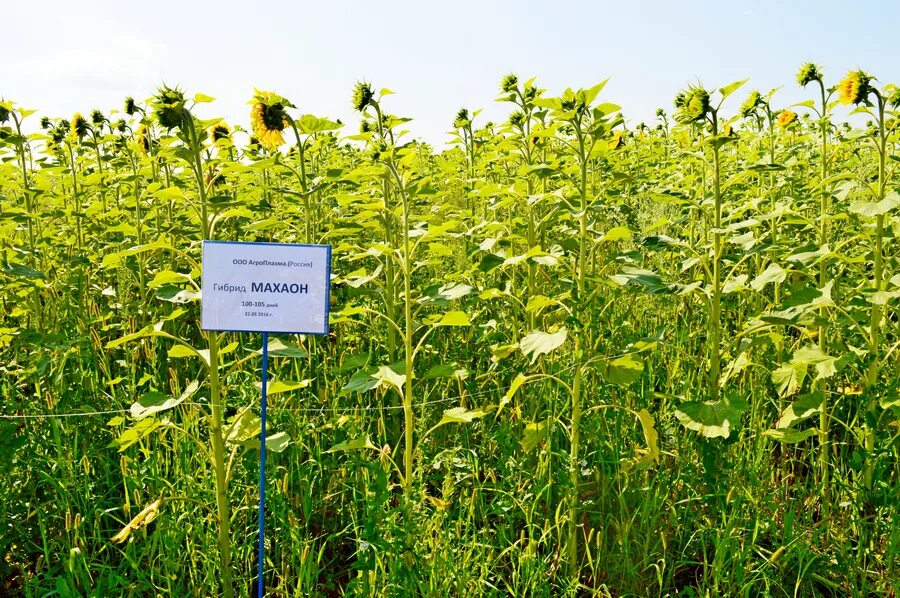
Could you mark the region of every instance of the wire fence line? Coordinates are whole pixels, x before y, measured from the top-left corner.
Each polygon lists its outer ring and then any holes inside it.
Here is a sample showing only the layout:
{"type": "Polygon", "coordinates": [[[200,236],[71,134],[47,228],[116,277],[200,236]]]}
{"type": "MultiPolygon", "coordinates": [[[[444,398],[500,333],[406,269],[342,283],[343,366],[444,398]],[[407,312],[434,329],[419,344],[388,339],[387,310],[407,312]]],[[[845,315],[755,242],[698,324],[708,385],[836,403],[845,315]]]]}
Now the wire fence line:
{"type": "MultiPolygon", "coordinates": [[[[315,413],[319,414],[332,413],[350,413],[362,411],[367,412],[401,410],[404,405],[328,407],[280,407],[276,405],[270,405],[269,410],[277,412],[304,413],[315,413]]],[[[20,414],[0,414],[0,420],[20,420],[81,417],[91,417],[109,415],[121,415],[131,413],[131,409],[117,409],[95,411],[62,413],[20,414]]],[[[497,393],[499,389],[491,389],[482,391],[425,401],[413,404],[414,408],[477,398],[497,393]]],[[[181,406],[212,407],[211,403],[185,402],[180,402],[172,408],[181,406]]],[[[555,374],[564,373],[577,367],[573,365],[555,372],[555,374]]],[[[515,370],[515,367],[495,373],[499,375],[515,370]]]]}

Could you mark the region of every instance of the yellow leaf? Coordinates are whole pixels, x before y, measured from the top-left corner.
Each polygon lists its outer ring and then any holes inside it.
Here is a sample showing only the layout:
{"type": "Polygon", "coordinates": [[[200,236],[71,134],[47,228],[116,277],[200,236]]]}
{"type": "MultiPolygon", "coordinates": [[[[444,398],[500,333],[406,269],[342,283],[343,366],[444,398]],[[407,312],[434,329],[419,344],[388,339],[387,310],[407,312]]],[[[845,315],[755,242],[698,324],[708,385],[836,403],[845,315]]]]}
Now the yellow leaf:
{"type": "Polygon", "coordinates": [[[147,525],[153,521],[158,514],[158,511],[162,503],[162,498],[158,498],[153,502],[148,505],[125,526],[125,527],[112,537],[111,541],[115,543],[122,543],[130,536],[131,532],[147,525]]]}

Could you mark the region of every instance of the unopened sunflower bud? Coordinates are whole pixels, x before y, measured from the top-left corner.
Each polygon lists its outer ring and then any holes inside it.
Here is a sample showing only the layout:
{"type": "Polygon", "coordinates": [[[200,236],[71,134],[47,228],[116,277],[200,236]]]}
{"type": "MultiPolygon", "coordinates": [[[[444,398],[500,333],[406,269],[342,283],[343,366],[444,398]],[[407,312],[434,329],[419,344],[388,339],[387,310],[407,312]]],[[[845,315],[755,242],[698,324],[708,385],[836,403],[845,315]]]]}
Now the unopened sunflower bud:
{"type": "Polygon", "coordinates": [[[702,121],[711,110],[709,93],[701,87],[692,87],[685,92],[676,97],[676,101],[680,101],[682,105],[679,109],[678,117],[681,122],[695,122],[702,121]]]}
{"type": "Polygon", "coordinates": [[[458,112],[454,121],[454,127],[459,128],[464,128],[470,124],[469,115],[469,111],[465,108],[461,108],[458,112]]]}
{"type": "Polygon", "coordinates": [[[740,108],[740,113],[742,117],[746,118],[756,113],[756,109],[762,104],[762,98],[760,92],[756,90],[753,90],[742,104],[740,108]]]}
{"type": "Polygon", "coordinates": [[[894,108],[900,107],[900,87],[892,86],[887,90],[887,95],[886,99],[888,104],[894,108]]]}
{"type": "Polygon", "coordinates": [[[363,112],[374,101],[374,95],[372,89],[371,84],[367,82],[361,81],[355,85],[352,97],[352,104],[354,109],[359,112],[363,112]]]}
{"type": "Polygon", "coordinates": [[[814,81],[822,82],[822,75],[819,67],[813,63],[809,63],[803,64],[797,74],[797,81],[802,88],[814,81]]]}
{"type": "Polygon", "coordinates": [[[187,112],[185,108],[185,98],[183,92],[177,88],[173,88],[163,85],[158,90],[157,94],[153,100],[154,113],[160,125],[169,131],[174,128],[181,127],[184,123],[187,112]]]}
{"type": "Polygon", "coordinates": [[[502,80],[500,86],[501,90],[505,93],[512,93],[516,91],[518,83],[518,79],[517,74],[509,73],[502,80]]]}

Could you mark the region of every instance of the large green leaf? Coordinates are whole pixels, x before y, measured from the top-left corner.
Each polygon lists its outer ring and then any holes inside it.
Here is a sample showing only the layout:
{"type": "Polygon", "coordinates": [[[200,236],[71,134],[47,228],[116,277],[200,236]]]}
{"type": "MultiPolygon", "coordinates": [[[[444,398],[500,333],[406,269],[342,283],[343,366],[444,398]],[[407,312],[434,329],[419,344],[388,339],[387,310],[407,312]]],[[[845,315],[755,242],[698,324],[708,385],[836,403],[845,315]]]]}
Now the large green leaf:
{"type": "Polygon", "coordinates": [[[542,354],[548,354],[562,345],[566,339],[567,335],[567,331],[564,326],[555,332],[551,333],[536,330],[523,337],[519,344],[520,349],[526,357],[530,356],[533,364],[542,354]]]}
{"type": "Polygon", "coordinates": [[[623,386],[627,386],[638,380],[643,372],[644,364],[640,357],[634,354],[627,354],[614,360],[606,362],[603,370],[603,374],[607,381],[623,386]]]}
{"type": "Polygon", "coordinates": [[[131,415],[134,419],[139,420],[173,408],[177,406],[192,396],[199,388],[199,381],[191,381],[179,397],[175,398],[169,397],[162,393],[156,392],[150,393],[138,401],[132,404],[130,408],[131,415]]]}
{"type": "Polygon", "coordinates": [[[436,324],[436,326],[455,326],[459,327],[472,326],[466,313],[459,311],[451,311],[443,314],[440,320],[436,324]]]}
{"type": "Polygon", "coordinates": [[[542,421],[540,422],[532,422],[527,424],[524,431],[520,442],[523,450],[527,453],[531,451],[541,443],[546,440],[546,435],[547,421],[542,421]]]}
{"type": "Polygon", "coordinates": [[[767,268],[750,282],[750,287],[760,293],[769,283],[783,283],[787,276],[786,271],[778,265],[772,262],[767,268]]]}
{"type": "Polygon", "coordinates": [[[814,392],[799,396],[793,403],[783,410],[780,418],[776,424],[776,428],[783,429],[790,427],[795,423],[808,418],[820,412],[822,406],[824,395],[821,391],[814,392]]]}
{"type": "Polygon", "coordinates": [[[877,202],[865,201],[852,202],[848,208],[850,212],[866,217],[874,217],[886,214],[900,205],[900,194],[892,190],[881,200],[877,202]]]}
{"type": "MultiPolygon", "coordinates": [[[[307,358],[307,351],[297,345],[285,342],[279,338],[270,338],[268,344],[268,356],[273,357],[300,358],[307,358]]],[[[257,350],[256,353],[261,354],[262,350],[257,350]]]]}
{"type": "Polygon", "coordinates": [[[444,411],[442,418],[438,424],[438,426],[450,423],[470,423],[475,419],[480,418],[488,414],[490,410],[480,409],[468,410],[463,407],[454,407],[444,411]]]}
{"type": "Polygon", "coordinates": [[[700,432],[703,436],[711,438],[719,437],[728,438],[733,428],[739,423],[741,416],[749,407],[749,403],[740,397],[728,397],[715,401],[694,401],[681,403],[675,410],[676,418],[687,428],[700,432]]]}

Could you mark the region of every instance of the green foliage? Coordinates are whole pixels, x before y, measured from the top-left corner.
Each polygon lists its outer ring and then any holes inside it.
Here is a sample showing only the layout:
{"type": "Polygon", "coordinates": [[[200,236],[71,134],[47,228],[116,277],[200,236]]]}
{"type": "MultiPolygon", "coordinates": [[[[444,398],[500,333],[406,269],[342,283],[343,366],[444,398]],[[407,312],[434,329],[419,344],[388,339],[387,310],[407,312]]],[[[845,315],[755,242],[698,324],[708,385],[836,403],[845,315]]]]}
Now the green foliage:
{"type": "Polygon", "coordinates": [[[779,127],[774,93],[752,95],[742,117],[729,115],[742,81],[721,88],[692,86],[679,96],[674,127],[662,109],[659,128],[635,126],[602,96],[605,84],[553,94],[513,74],[500,82],[509,120],[487,126],[478,110],[458,111],[447,149],[409,139],[407,118],[391,114],[391,91],[360,82],[351,96],[363,124],[351,130],[330,118],[301,113],[282,97],[262,92],[265,144],[216,119],[196,119],[194,105],[215,111],[213,98],[163,86],[148,107],[128,101],[124,128],[99,118],[68,138],[71,123],[50,119],[43,135],[21,129],[31,112],[5,100],[0,147],[0,415],[0,595],[247,595],[255,568],[260,340],[257,335],[201,331],[199,297],[203,238],[333,245],[331,335],[270,337],[270,457],[266,582],[273,595],[547,596],[563,595],[780,596],[891,595],[897,592],[898,524],[898,321],[896,134],[890,86],[877,95],[871,78],[861,107],[873,124],[852,131],[841,126],[820,67],[806,64],[797,78],[816,99],[793,106],[807,115],[779,127]]]}

